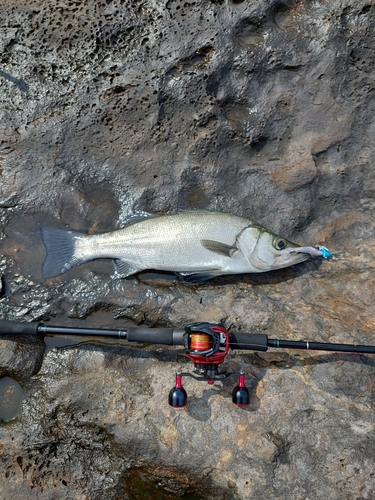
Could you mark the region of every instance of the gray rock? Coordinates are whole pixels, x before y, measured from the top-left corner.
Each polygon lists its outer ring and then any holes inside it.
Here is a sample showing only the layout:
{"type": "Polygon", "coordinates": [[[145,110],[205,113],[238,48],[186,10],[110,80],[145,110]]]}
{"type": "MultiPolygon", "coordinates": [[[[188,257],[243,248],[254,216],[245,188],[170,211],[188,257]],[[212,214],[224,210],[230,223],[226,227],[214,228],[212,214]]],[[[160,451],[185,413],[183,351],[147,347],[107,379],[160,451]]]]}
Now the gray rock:
{"type": "Polygon", "coordinates": [[[20,410],[23,399],[23,392],[22,388],[17,381],[9,377],[5,376],[0,378],[0,420],[7,422],[12,420],[16,418],[20,410]]]}
{"type": "MultiPolygon", "coordinates": [[[[235,0],[70,2],[7,2],[3,7],[0,28],[0,171],[1,271],[0,317],[21,321],[39,321],[51,324],[108,327],[117,325],[180,326],[193,321],[220,321],[233,331],[266,332],[271,337],[375,345],[374,184],[374,6],[364,2],[258,2],[235,0]],[[220,278],[200,286],[185,286],[165,274],[142,274],[137,278],[111,281],[112,263],[103,260],[85,264],[49,282],[40,279],[44,250],[38,231],[43,224],[93,233],[121,227],[131,211],[166,213],[193,208],[228,211],[254,219],[273,230],[304,245],[324,244],[335,254],[331,262],[316,260],[273,273],[220,278]]],[[[0,497],[4,498],[115,499],[141,495],[153,498],[173,498],[189,494],[201,498],[245,499],[373,498],[374,397],[373,384],[374,364],[371,357],[274,351],[262,354],[234,353],[226,364],[229,371],[244,368],[251,396],[251,406],[243,411],[229,402],[235,378],[209,386],[189,378],[185,384],[190,399],[186,411],[169,409],[167,396],[177,369],[190,370],[179,350],[112,343],[51,350],[51,339],[42,363],[44,345],[39,340],[0,339],[0,373],[20,378],[26,396],[17,419],[0,425],[1,465],[0,497]]]]}
{"type": "Polygon", "coordinates": [[[28,378],[36,374],[39,370],[42,364],[43,356],[45,347],[40,338],[35,338],[32,336],[26,336],[19,335],[6,338],[2,336],[0,342],[1,347],[0,352],[0,375],[8,374],[17,378],[28,378]]]}

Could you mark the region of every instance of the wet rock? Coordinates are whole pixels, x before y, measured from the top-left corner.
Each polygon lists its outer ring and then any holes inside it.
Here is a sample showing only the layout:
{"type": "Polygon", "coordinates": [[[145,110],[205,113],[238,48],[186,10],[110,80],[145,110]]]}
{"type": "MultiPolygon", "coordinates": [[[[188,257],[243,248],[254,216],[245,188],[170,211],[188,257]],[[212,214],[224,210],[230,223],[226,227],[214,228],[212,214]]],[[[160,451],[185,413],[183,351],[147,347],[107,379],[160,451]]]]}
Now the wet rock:
{"type": "Polygon", "coordinates": [[[7,422],[12,420],[17,417],[22,403],[23,397],[23,391],[21,387],[16,380],[6,376],[0,378],[0,420],[7,422]]]}
{"type": "MultiPolygon", "coordinates": [[[[374,41],[375,7],[367,2],[247,2],[239,0],[147,1],[93,0],[52,5],[48,2],[8,0],[3,7],[0,28],[0,183],[1,261],[0,316],[12,320],[113,328],[118,325],[179,326],[195,321],[221,321],[232,331],[267,333],[271,337],[375,345],[374,172],[374,41]],[[253,219],[302,245],[325,244],[334,255],[331,262],[316,260],[272,273],[218,278],[199,286],[185,286],[168,274],[146,274],[112,282],[113,263],[101,259],[82,265],[53,280],[40,279],[44,251],[39,232],[44,225],[92,233],[120,228],[130,213],[137,210],[161,214],[194,208],[227,211],[253,219]]],[[[38,339],[3,337],[0,342],[0,373],[20,378],[26,396],[16,419],[0,425],[1,465],[0,497],[8,498],[124,498],[142,494],[166,499],[186,495],[201,498],[333,498],[373,498],[373,360],[368,356],[270,351],[262,354],[234,353],[226,364],[227,371],[245,370],[251,405],[243,411],[230,403],[235,376],[210,386],[186,377],[189,405],[181,412],[166,406],[176,370],[187,372],[191,367],[179,349],[139,346],[132,348],[120,342],[54,349],[52,339],[47,339],[48,351],[38,339]]]]}
{"type": "Polygon", "coordinates": [[[32,336],[23,336],[19,335],[6,338],[3,335],[0,339],[0,376],[5,374],[13,376],[21,379],[30,377],[38,372],[42,364],[45,345],[40,338],[35,338],[32,336]]]}

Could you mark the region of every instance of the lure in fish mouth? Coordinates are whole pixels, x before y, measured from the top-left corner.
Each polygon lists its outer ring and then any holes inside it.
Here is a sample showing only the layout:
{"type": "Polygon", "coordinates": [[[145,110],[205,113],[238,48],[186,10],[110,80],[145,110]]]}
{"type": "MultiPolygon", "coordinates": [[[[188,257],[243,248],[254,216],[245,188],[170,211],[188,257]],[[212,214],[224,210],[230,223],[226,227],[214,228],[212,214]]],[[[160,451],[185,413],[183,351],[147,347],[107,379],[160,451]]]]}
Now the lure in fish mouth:
{"type": "Polygon", "coordinates": [[[41,236],[46,249],[46,256],[42,266],[43,279],[47,279],[61,275],[73,267],[97,258],[114,258],[115,270],[113,278],[123,278],[147,269],[176,272],[182,275],[185,281],[193,283],[204,281],[221,275],[265,272],[291,266],[304,261],[311,257],[328,257],[328,250],[317,250],[312,247],[302,247],[276,234],[257,223],[248,219],[225,213],[202,211],[187,211],[172,215],[156,216],[148,214],[132,221],[122,229],[98,235],[86,235],[77,232],[45,227],[41,228],[41,236]]]}

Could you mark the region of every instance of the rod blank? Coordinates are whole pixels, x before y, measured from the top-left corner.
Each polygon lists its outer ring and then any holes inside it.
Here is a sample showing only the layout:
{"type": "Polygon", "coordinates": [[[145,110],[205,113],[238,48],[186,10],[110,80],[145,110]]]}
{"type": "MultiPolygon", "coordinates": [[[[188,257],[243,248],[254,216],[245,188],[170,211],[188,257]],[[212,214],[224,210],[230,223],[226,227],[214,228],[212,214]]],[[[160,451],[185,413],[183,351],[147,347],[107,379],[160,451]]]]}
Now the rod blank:
{"type": "Polygon", "coordinates": [[[95,329],[85,328],[63,327],[54,327],[50,326],[38,325],[37,333],[44,335],[53,334],[76,335],[100,336],[105,337],[120,338],[125,339],[127,335],[126,330],[95,329]]]}
{"type": "Polygon", "coordinates": [[[268,339],[267,343],[268,347],[277,348],[299,349],[310,350],[321,350],[339,352],[364,353],[370,353],[375,354],[375,346],[361,345],[342,344],[330,343],[324,343],[304,341],[292,341],[288,340],[268,339]]]}

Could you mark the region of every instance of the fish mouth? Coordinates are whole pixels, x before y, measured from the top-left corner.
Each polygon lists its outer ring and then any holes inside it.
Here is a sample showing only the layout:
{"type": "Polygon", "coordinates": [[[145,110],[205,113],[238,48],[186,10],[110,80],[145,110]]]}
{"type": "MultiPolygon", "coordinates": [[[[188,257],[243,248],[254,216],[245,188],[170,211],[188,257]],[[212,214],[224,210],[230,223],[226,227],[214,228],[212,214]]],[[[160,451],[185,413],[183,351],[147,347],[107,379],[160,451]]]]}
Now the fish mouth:
{"type": "Polygon", "coordinates": [[[287,249],[283,249],[280,253],[282,257],[286,260],[291,259],[295,256],[295,257],[299,256],[301,258],[297,261],[301,262],[306,260],[311,257],[313,258],[316,257],[331,258],[332,254],[325,247],[321,247],[315,248],[310,246],[306,246],[300,247],[297,246],[292,248],[287,249]]]}
{"type": "Polygon", "coordinates": [[[310,259],[311,255],[307,252],[300,252],[293,249],[285,249],[277,255],[275,263],[272,269],[276,270],[296,265],[310,259]]]}
{"type": "Polygon", "coordinates": [[[310,259],[312,256],[310,253],[306,252],[295,252],[289,257],[292,259],[296,258],[298,262],[302,262],[310,259]]]}
{"type": "Polygon", "coordinates": [[[307,260],[311,258],[311,254],[307,252],[301,252],[293,249],[293,251],[287,251],[289,252],[282,255],[283,259],[289,263],[289,266],[291,263],[295,264],[306,261],[307,260]]]}

